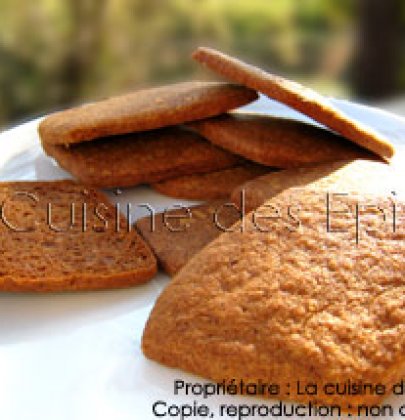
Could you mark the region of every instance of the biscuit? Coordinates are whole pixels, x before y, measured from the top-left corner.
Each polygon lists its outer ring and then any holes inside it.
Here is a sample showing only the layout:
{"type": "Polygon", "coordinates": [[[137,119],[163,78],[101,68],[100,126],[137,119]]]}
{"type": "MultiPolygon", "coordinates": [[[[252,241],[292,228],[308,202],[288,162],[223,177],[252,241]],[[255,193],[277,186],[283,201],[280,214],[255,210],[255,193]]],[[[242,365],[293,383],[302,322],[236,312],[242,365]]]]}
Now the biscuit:
{"type": "Polygon", "coordinates": [[[182,123],[219,114],[246,104],[258,98],[253,90],[240,86],[217,82],[185,82],[167,86],[137,91],[122,96],[118,96],[55,113],[45,118],[39,125],[39,133],[43,142],[54,144],[69,144],[92,140],[101,137],[149,130],[182,123]]]}
{"type": "Polygon", "coordinates": [[[350,140],[386,159],[392,158],[394,151],[394,146],[379,133],[355,120],[337,108],[326,98],[316,92],[297,83],[268,73],[251,65],[212,49],[200,47],[193,54],[193,58],[208,67],[212,70],[233,81],[244,85],[265,94],[270,97],[295,109],[328,127],[350,140]]]}
{"type": "Polygon", "coordinates": [[[232,113],[190,123],[188,125],[211,142],[225,149],[261,164],[282,168],[298,167],[306,164],[358,158],[364,158],[379,159],[376,155],[329,131],[297,121],[256,114],[232,113]]]}
{"type": "Polygon", "coordinates": [[[152,249],[156,256],[160,265],[166,273],[172,276],[178,272],[188,261],[193,256],[214,239],[233,225],[241,216],[239,210],[227,200],[216,200],[206,204],[190,207],[177,208],[140,219],[135,223],[138,230],[152,249]]]}
{"type": "Polygon", "coordinates": [[[138,184],[156,182],[178,176],[216,170],[236,165],[241,158],[215,146],[198,135],[188,130],[177,127],[168,127],[163,129],[104,138],[67,147],[42,143],[44,150],[58,162],[60,166],[68,171],[81,181],[90,185],[104,188],[133,186],[138,184]]]}
{"type": "Polygon", "coordinates": [[[289,188],[301,186],[309,186],[314,189],[339,193],[362,192],[370,194],[379,194],[396,196],[404,194],[403,178],[405,174],[399,159],[395,164],[388,165],[384,163],[364,160],[359,159],[320,164],[316,164],[301,168],[295,168],[283,170],[276,173],[268,174],[247,182],[235,188],[231,195],[231,201],[239,204],[243,193],[244,204],[247,211],[257,208],[268,199],[289,188]]]}
{"type": "Polygon", "coordinates": [[[251,163],[235,166],[234,167],[201,174],[188,175],[163,181],[151,185],[155,190],[163,194],[171,197],[195,200],[208,200],[229,197],[231,193],[237,186],[262,175],[276,170],[268,167],[251,163]]]}
{"type": "Polygon", "coordinates": [[[26,291],[39,292],[88,290],[127,287],[143,283],[151,279],[157,271],[156,259],[149,248],[136,231],[127,228],[127,220],[116,217],[116,210],[102,193],[71,181],[58,181],[54,182],[0,182],[1,221],[0,226],[0,291],[26,291]]]}
{"type": "MultiPolygon", "coordinates": [[[[385,385],[387,395],[393,383],[400,381],[405,372],[405,283],[403,277],[405,262],[404,226],[393,233],[390,218],[385,219],[375,210],[378,205],[392,215],[392,203],[389,198],[354,194],[333,205],[344,212],[333,214],[333,232],[327,231],[325,193],[307,188],[298,188],[283,192],[258,209],[261,219],[248,214],[244,231],[238,222],[232,232],[222,234],[199,253],[174,277],[157,301],[145,328],[142,343],[143,352],[147,357],[170,367],[179,368],[220,383],[224,380],[235,385],[241,381],[279,385],[279,394],[272,398],[294,400],[319,404],[336,404],[349,411],[358,404],[377,404],[385,397],[371,392],[341,395],[335,392],[328,395],[322,387],[326,384],[368,383],[385,385]],[[299,394],[296,382],[317,384],[317,395],[299,394]],[[360,205],[360,242],[356,242],[356,208],[360,205]],[[275,209],[279,210],[279,217],[275,217],[275,209]]],[[[398,208],[405,209],[403,200],[398,208]]]]}

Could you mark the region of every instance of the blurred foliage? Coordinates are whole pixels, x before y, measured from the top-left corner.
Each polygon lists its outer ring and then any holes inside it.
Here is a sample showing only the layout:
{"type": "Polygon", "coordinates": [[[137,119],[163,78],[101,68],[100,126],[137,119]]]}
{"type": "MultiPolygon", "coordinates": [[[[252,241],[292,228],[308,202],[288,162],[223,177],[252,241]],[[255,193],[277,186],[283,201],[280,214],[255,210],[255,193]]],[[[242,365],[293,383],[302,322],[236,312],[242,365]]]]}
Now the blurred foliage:
{"type": "Polygon", "coordinates": [[[202,69],[189,58],[191,52],[197,45],[207,45],[241,56],[247,60],[283,74],[323,86],[345,84],[348,64],[353,45],[354,0],[100,0],[38,0],[34,2],[27,0],[0,0],[0,123],[5,123],[86,100],[102,97],[142,86],[182,80],[188,78],[210,78],[215,76],[202,69]]]}

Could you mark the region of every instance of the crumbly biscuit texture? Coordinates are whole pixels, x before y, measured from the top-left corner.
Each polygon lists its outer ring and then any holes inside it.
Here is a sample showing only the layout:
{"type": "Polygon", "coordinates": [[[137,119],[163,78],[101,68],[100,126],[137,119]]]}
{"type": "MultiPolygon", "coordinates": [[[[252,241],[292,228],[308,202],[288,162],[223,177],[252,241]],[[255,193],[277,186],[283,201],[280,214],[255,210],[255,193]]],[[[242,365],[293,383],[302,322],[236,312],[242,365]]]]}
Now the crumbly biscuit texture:
{"type": "Polygon", "coordinates": [[[327,232],[326,219],[325,193],[307,188],[289,189],[268,201],[253,214],[248,215],[243,230],[240,224],[234,225],[233,233],[224,233],[206,247],[183,268],[159,297],[145,328],[142,346],[146,356],[168,366],[182,369],[219,382],[231,379],[281,384],[280,398],[327,404],[339,404],[345,410],[350,410],[349,404],[378,404],[384,396],[376,395],[328,395],[319,391],[317,396],[299,395],[293,385],[287,394],[287,384],[314,382],[321,389],[325,383],[343,383],[349,380],[385,384],[389,393],[390,386],[403,377],[405,370],[405,283],[403,277],[405,244],[403,227],[393,233],[391,223],[376,210],[378,205],[389,213],[393,207],[390,199],[362,194],[343,197],[335,205],[344,212],[334,214],[333,232],[327,232]],[[355,216],[358,203],[362,213],[361,230],[357,243],[355,216]],[[275,217],[275,209],[279,209],[279,217],[275,217]]]}
{"type": "Polygon", "coordinates": [[[125,218],[116,218],[116,210],[103,194],[84,185],[77,184],[71,181],[57,181],[53,182],[0,182],[0,198],[2,213],[2,222],[0,226],[0,291],[26,291],[39,292],[89,290],[126,287],[146,282],[154,276],[157,270],[156,260],[150,249],[137,232],[129,229],[125,218]]]}

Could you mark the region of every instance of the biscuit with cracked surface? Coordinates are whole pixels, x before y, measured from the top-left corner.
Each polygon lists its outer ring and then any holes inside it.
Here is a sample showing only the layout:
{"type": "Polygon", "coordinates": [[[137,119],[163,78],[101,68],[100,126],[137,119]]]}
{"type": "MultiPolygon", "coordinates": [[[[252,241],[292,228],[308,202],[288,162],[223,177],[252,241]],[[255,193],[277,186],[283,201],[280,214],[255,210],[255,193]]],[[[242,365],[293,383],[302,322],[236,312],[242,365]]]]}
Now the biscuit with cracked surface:
{"type": "Polygon", "coordinates": [[[385,396],[372,393],[359,395],[328,395],[320,390],[316,396],[299,395],[293,383],[316,383],[319,390],[327,383],[343,383],[350,381],[385,385],[388,395],[392,385],[405,375],[405,282],[403,277],[405,245],[403,226],[393,233],[391,222],[373,209],[380,206],[389,212],[393,209],[390,198],[355,194],[345,197],[337,204],[343,212],[334,215],[334,232],[327,231],[325,192],[298,187],[279,194],[259,208],[260,220],[248,214],[244,231],[238,222],[232,232],[222,234],[199,253],[175,276],[158,299],[147,323],[142,340],[143,352],[147,357],[167,366],[184,370],[218,382],[231,381],[278,383],[282,392],[276,398],[323,404],[336,404],[349,411],[351,405],[380,403],[385,396]],[[360,242],[356,242],[356,208],[359,203],[361,211],[360,242]],[[281,210],[278,218],[274,214],[274,208],[281,210]]]}

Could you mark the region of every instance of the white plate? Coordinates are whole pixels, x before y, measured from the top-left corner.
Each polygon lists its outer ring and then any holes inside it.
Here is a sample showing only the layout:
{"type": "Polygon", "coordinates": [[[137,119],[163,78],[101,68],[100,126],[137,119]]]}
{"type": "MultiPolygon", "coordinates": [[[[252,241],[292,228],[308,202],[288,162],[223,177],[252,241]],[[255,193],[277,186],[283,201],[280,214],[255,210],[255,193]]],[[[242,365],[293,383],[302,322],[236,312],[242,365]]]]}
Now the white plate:
{"type": "MultiPolygon", "coordinates": [[[[155,300],[169,279],[160,273],[155,279],[143,286],[125,290],[82,293],[48,294],[44,295],[0,293],[0,419],[13,420],[39,419],[44,420],[93,420],[156,419],[151,410],[153,403],[158,400],[179,404],[191,403],[195,400],[209,405],[215,413],[220,403],[237,404],[270,404],[272,401],[232,396],[217,397],[206,400],[197,396],[173,396],[173,382],[177,377],[190,382],[200,382],[204,380],[180,371],[166,368],[145,359],[140,351],[140,341],[144,325],[155,300]]],[[[69,176],[43,154],[39,145],[36,131],[38,119],[0,134],[0,180],[47,180],[65,178],[69,176]]],[[[331,100],[340,108],[349,114],[380,131],[397,144],[405,143],[405,120],[385,112],[343,101],[331,100]]],[[[112,199],[137,204],[148,202],[156,208],[163,208],[179,202],[162,196],[145,187],[124,190],[120,196],[110,194],[112,199]]],[[[259,101],[245,109],[307,120],[301,115],[262,97],[259,101]]],[[[405,402],[403,397],[390,397],[386,401],[396,409],[405,402]]]]}

